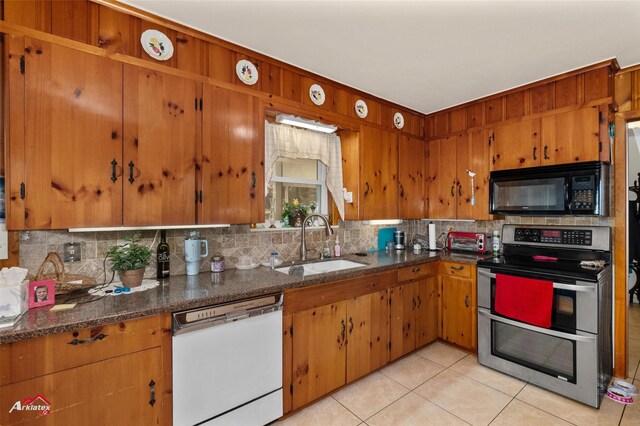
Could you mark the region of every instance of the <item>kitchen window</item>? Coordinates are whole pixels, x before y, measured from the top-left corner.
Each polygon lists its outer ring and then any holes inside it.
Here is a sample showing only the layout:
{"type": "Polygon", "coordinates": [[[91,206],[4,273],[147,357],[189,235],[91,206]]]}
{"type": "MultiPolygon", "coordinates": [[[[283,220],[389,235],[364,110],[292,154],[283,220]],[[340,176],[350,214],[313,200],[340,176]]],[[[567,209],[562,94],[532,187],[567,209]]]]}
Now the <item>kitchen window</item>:
{"type": "Polygon", "coordinates": [[[310,205],[313,201],[316,205],[316,211],[324,214],[328,214],[328,195],[326,183],[326,166],[318,160],[306,159],[299,159],[281,158],[275,162],[273,170],[274,172],[268,185],[265,200],[265,217],[269,224],[281,220],[284,202],[292,202],[296,198],[301,204],[310,205]]]}
{"type": "Polygon", "coordinates": [[[315,204],[315,208],[310,210],[327,215],[329,211],[329,193],[336,206],[340,217],[344,217],[344,208],[341,149],[340,139],[337,135],[302,129],[286,125],[265,122],[265,216],[268,226],[282,219],[282,212],[285,203],[291,203],[295,200],[307,206],[315,204]]]}

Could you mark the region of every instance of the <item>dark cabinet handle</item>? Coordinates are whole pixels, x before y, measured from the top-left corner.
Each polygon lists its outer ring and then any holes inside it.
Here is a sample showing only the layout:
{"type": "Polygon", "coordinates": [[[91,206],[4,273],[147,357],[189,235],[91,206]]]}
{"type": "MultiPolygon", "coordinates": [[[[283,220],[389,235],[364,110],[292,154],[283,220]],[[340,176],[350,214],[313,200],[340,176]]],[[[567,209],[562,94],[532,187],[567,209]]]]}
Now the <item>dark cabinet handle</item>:
{"type": "Polygon", "coordinates": [[[470,297],[469,295],[465,295],[464,304],[465,302],[465,307],[468,308],[469,308],[470,297]]]}
{"type": "Polygon", "coordinates": [[[537,160],[537,147],[534,146],[533,149],[533,160],[537,160]]]}
{"type": "Polygon", "coordinates": [[[115,183],[117,180],[117,162],[114,158],[111,163],[111,181],[115,183]]]}
{"type": "Polygon", "coordinates": [[[254,189],[256,188],[256,174],[257,173],[253,172],[251,174],[251,188],[254,189]]]}
{"type": "Polygon", "coordinates": [[[25,186],[24,182],[21,182],[20,187],[20,197],[23,201],[25,198],[25,186]]]}
{"type": "Polygon", "coordinates": [[[129,168],[129,172],[130,176],[128,180],[131,184],[135,181],[134,174],[134,169],[135,163],[134,165],[133,161],[130,161],[129,165],[128,163],[129,168]]]}
{"type": "Polygon", "coordinates": [[[458,185],[458,195],[461,196],[462,196],[461,185],[458,185]]]}
{"type": "Polygon", "coordinates": [[[369,193],[370,188],[368,182],[365,182],[365,195],[369,193]]]}
{"type": "Polygon", "coordinates": [[[152,379],[149,384],[150,392],[150,397],[149,404],[153,407],[156,401],[155,394],[156,394],[155,389],[155,383],[152,379]]]}
{"type": "Polygon", "coordinates": [[[341,321],[341,336],[344,340],[346,328],[345,320],[343,318],[341,321]]]}
{"type": "Polygon", "coordinates": [[[464,268],[464,266],[460,266],[454,267],[456,266],[450,266],[450,269],[453,270],[458,271],[462,271],[464,268]]]}
{"type": "Polygon", "coordinates": [[[452,185],[450,191],[452,197],[454,197],[455,196],[454,191],[454,186],[456,185],[452,185]]]}
{"type": "Polygon", "coordinates": [[[417,303],[418,301],[417,307],[420,308],[422,301],[421,303],[421,298],[419,294],[417,297],[417,303]]]}
{"type": "Polygon", "coordinates": [[[354,326],[354,324],[352,318],[353,317],[349,317],[349,334],[352,334],[354,326]]]}
{"type": "Polygon", "coordinates": [[[415,309],[416,307],[416,301],[415,297],[413,298],[412,299],[412,309],[415,309]]]}
{"type": "Polygon", "coordinates": [[[548,155],[548,146],[546,145],[545,144],[543,153],[543,157],[545,160],[549,160],[551,158],[548,155]]]}
{"type": "Polygon", "coordinates": [[[416,267],[412,269],[412,272],[415,273],[419,272],[421,269],[420,267],[416,267]]]}
{"type": "Polygon", "coordinates": [[[96,336],[92,338],[86,339],[78,339],[76,338],[69,342],[68,343],[68,344],[72,345],[76,346],[74,345],[90,344],[98,340],[102,340],[107,337],[107,335],[102,333],[101,333],[96,336]]]}

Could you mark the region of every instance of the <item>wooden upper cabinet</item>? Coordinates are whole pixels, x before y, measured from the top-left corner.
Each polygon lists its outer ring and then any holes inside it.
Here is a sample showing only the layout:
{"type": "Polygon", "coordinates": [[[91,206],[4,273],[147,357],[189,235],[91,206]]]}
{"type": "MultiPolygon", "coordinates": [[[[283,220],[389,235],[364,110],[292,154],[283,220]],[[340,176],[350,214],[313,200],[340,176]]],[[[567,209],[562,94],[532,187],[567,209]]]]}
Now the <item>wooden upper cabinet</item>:
{"type": "Polygon", "coordinates": [[[456,163],[458,186],[456,193],[457,199],[456,218],[461,219],[489,220],[488,200],[489,196],[489,149],[488,132],[484,130],[478,130],[467,133],[457,141],[456,163]],[[473,179],[474,186],[472,191],[472,180],[469,175],[468,170],[476,174],[473,179]],[[475,206],[471,201],[475,197],[475,206]]]}
{"type": "Polygon", "coordinates": [[[541,165],[569,163],[588,161],[596,161],[600,159],[599,138],[599,112],[597,107],[591,107],[549,116],[542,118],[542,156],[541,165]]]}
{"type": "MultiPolygon", "coordinates": [[[[122,65],[104,58],[44,42],[26,38],[24,50],[24,98],[10,98],[10,108],[21,108],[20,102],[24,102],[24,140],[17,128],[10,129],[9,153],[11,197],[9,226],[13,229],[54,229],[93,226],[116,226],[122,224],[122,178],[121,174],[122,136],[122,65]],[[24,182],[23,203],[14,191],[24,182]],[[21,173],[24,169],[23,182],[16,173],[21,173]]],[[[23,123],[11,121],[10,126],[19,127],[23,123]]],[[[14,84],[10,73],[9,80],[14,84]]]]}
{"type": "Polygon", "coordinates": [[[212,86],[205,85],[203,93],[202,186],[202,212],[199,216],[199,223],[232,223],[242,224],[260,222],[264,220],[264,170],[263,166],[264,150],[264,133],[263,114],[259,99],[250,95],[212,86]]]}
{"type": "Polygon", "coordinates": [[[461,134],[441,139],[433,140],[428,143],[428,162],[427,166],[428,182],[428,218],[444,218],[451,219],[456,217],[456,192],[457,188],[456,159],[457,146],[464,136],[461,134]]]}
{"type": "Polygon", "coordinates": [[[398,185],[397,181],[398,165],[398,135],[393,132],[369,126],[362,126],[360,142],[360,167],[361,171],[360,186],[361,195],[360,199],[361,207],[361,219],[393,219],[398,218],[398,185]]]}
{"type": "Polygon", "coordinates": [[[400,218],[405,219],[420,219],[425,217],[426,191],[425,155],[426,151],[426,144],[423,140],[401,134],[399,142],[399,159],[398,176],[399,204],[400,218]]]}
{"type": "Polygon", "coordinates": [[[494,127],[491,138],[491,158],[492,170],[500,170],[521,168],[539,166],[542,155],[540,148],[540,119],[531,119],[494,127]]]}
{"type": "Polygon", "coordinates": [[[194,104],[200,84],[190,80],[126,64],[124,85],[124,155],[122,164],[124,185],[124,222],[125,226],[195,224],[196,164],[196,112],[194,104]]]}

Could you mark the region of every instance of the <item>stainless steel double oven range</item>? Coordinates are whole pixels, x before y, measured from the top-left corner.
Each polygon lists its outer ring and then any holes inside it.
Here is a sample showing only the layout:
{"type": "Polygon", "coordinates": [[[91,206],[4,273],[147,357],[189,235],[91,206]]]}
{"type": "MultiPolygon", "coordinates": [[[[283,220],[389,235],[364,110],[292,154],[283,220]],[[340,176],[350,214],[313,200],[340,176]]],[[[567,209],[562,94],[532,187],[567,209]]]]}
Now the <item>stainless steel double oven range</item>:
{"type": "Polygon", "coordinates": [[[608,386],[612,371],[612,302],[611,239],[609,227],[568,226],[503,225],[503,256],[478,261],[478,360],[484,365],[597,408],[608,386]],[[496,276],[500,275],[515,278],[523,286],[534,281],[518,279],[519,277],[552,282],[551,326],[547,328],[502,315],[496,311],[496,276]]]}

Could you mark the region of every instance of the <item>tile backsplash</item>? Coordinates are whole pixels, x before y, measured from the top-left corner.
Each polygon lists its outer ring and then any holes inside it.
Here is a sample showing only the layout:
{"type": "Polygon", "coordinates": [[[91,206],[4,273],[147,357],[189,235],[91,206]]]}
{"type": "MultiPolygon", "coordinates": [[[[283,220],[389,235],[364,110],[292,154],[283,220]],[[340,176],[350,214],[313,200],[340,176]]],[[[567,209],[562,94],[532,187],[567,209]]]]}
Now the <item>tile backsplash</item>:
{"type": "MultiPolygon", "coordinates": [[[[69,242],[80,242],[82,249],[82,261],[65,264],[65,270],[70,273],[84,274],[95,278],[101,283],[104,278],[104,262],[106,251],[111,245],[124,243],[123,238],[135,232],[140,232],[143,243],[152,247],[154,253],[151,264],[145,275],[149,277],[156,277],[155,252],[160,236],[156,230],[71,233],[65,230],[54,231],[23,231],[20,235],[20,266],[29,270],[30,274],[35,275],[48,252],[57,252],[62,256],[63,244],[69,242]]],[[[209,228],[197,229],[202,237],[208,240],[210,256],[201,265],[202,272],[210,269],[209,258],[215,253],[222,254],[225,258],[226,268],[234,268],[240,256],[249,256],[255,261],[267,260],[271,252],[277,252],[283,260],[299,260],[301,233],[300,228],[294,229],[256,230],[247,225],[233,225],[227,228],[209,228]]],[[[369,225],[355,221],[340,222],[332,237],[327,237],[324,228],[307,230],[307,249],[321,250],[325,240],[330,239],[332,250],[336,236],[338,237],[344,254],[377,249],[377,240],[378,230],[385,226],[369,225]]],[[[167,230],[167,239],[171,254],[171,275],[186,274],[183,241],[190,230],[167,230]]],[[[405,231],[407,240],[411,241],[416,233],[427,235],[427,222],[415,220],[392,226],[405,231]]],[[[106,261],[107,280],[111,279],[111,269],[106,261]]],[[[317,255],[312,251],[309,256],[313,258],[317,255]]],[[[53,271],[50,266],[47,271],[53,271]]]]}
{"type": "MultiPolygon", "coordinates": [[[[109,246],[123,243],[123,237],[132,234],[132,231],[125,232],[119,231],[75,233],[61,231],[23,231],[20,235],[20,266],[29,270],[34,276],[48,252],[55,251],[62,255],[64,242],[81,242],[82,261],[64,264],[67,272],[88,275],[103,283],[104,276],[104,257],[109,246]]],[[[208,240],[210,256],[217,252],[225,257],[226,268],[234,268],[240,256],[249,256],[255,261],[267,260],[271,252],[277,252],[284,261],[299,259],[301,233],[300,229],[253,230],[249,225],[233,225],[227,228],[211,228],[197,229],[202,237],[208,240]]],[[[324,228],[307,230],[307,246],[309,250],[321,250],[325,240],[330,239],[332,249],[337,236],[345,254],[377,249],[378,230],[387,226],[369,225],[355,221],[341,222],[332,237],[327,237],[324,228]]],[[[501,220],[489,221],[435,221],[437,235],[441,236],[451,230],[471,232],[490,232],[506,223],[546,225],[613,225],[613,218],[583,217],[540,217],[508,216],[501,220]]],[[[183,241],[189,230],[167,230],[167,239],[171,253],[171,275],[186,274],[183,241]]],[[[398,225],[389,225],[405,231],[408,243],[416,234],[427,235],[428,220],[411,220],[398,225]]],[[[159,241],[159,231],[140,231],[143,243],[152,247],[154,254],[151,264],[146,273],[146,277],[155,277],[155,250],[159,241]]],[[[201,271],[210,270],[209,258],[202,262],[201,271]]],[[[111,279],[111,269],[106,261],[107,280],[111,279]]],[[[311,251],[310,258],[320,256],[311,251]]]]}

